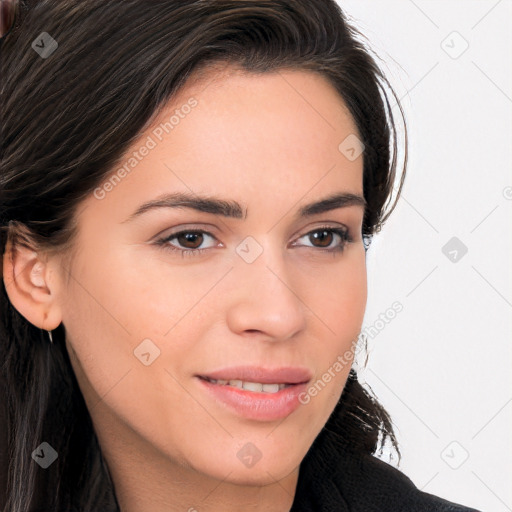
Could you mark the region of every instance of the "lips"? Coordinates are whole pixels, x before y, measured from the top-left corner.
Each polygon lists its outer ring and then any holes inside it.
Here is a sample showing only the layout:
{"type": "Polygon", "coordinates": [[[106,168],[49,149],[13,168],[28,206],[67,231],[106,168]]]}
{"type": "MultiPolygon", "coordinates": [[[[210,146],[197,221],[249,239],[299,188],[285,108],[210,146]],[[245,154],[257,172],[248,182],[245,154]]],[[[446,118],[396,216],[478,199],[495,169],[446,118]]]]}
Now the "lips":
{"type": "Polygon", "coordinates": [[[241,366],[222,369],[206,373],[202,375],[196,375],[200,390],[213,400],[214,404],[225,408],[239,417],[260,422],[264,422],[280,420],[290,415],[300,407],[299,396],[307,389],[308,383],[312,378],[312,374],[305,368],[291,367],[272,369],[251,366],[241,366]]]}
{"type": "Polygon", "coordinates": [[[228,383],[231,381],[240,381],[243,383],[253,383],[265,385],[290,385],[308,383],[312,377],[311,372],[305,368],[297,367],[284,367],[272,369],[266,369],[261,367],[247,366],[234,367],[226,368],[202,374],[197,376],[206,380],[223,383],[228,383]]]}

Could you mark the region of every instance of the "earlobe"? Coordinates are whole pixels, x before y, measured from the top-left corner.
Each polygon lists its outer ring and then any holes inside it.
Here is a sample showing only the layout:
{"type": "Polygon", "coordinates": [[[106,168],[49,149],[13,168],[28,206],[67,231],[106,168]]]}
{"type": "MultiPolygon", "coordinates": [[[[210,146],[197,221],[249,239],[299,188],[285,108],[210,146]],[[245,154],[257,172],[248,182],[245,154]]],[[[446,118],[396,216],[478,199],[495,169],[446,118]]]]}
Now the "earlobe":
{"type": "Polygon", "coordinates": [[[55,329],[61,322],[61,312],[56,299],[55,283],[51,283],[51,269],[48,264],[39,253],[23,245],[14,246],[8,240],[2,262],[4,284],[10,301],[16,310],[30,322],[37,327],[47,330],[55,329]]]}

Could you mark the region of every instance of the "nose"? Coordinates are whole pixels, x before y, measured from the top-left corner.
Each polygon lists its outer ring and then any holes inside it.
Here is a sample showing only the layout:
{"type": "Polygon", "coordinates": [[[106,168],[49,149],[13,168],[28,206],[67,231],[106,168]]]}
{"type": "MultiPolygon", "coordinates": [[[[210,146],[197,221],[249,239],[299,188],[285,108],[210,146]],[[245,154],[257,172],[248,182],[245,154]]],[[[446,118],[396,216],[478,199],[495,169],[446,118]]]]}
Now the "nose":
{"type": "Polygon", "coordinates": [[[241,258],[236,262],[230,278],[236,283],[230,293],[231,297],[227,305],[227,322],[230,329],[237,334],[272,341],[283,341],[297,336],[306,326],[306,314],[308,309],[297,288],[297,280],[293,276],[289,264],[287,269],[287,264],[284,253],[280,251],[272,252],[267,247],[255,261],[248,263],[241,258]]]}

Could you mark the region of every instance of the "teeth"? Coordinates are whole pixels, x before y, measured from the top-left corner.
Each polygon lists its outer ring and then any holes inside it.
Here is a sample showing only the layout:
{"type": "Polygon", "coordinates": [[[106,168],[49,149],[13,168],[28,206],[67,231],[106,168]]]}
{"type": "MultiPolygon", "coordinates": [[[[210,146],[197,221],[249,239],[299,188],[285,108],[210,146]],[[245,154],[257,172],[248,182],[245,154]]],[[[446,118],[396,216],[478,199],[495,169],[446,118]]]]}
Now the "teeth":
{"type": "Polygon", "coordinates": [[[243,384],[243,389],[249,391],[258,392],[262,392],[263,390],[263,385],[259,383],[245,382],[243,384]]]}
{"type": "Polygon", "coordinates": [[[227,385],[248,391],[254,392],[275,393],[289,386],[289,384],[282,384],[278,383],[272,384],[266,384],[250,382],[247,382],[239,380],[229,380],[229,381],[220,379],[218,380],[210,379],[206,379],[215,384],[222,385],[227,385]]]}

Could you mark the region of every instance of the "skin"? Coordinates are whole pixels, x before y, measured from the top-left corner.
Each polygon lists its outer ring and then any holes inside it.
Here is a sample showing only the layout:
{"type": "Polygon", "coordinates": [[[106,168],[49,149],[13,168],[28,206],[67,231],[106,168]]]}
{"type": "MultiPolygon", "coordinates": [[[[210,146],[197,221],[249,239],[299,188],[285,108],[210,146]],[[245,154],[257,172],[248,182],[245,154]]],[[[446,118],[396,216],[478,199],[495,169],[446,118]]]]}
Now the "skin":
{"type": "Polygon", "coordinates": [[[157,126],[192,96],[199,102],[101,201],[91,194],[77,209],[78,233],[71,259],[18,247],[3,263],[4,280],[12,304],[34,325],[49,330],[64,322],[67,349],[94,424],[123,512],[159,511],[288,511],[293,501],[300,462],[332,412],[346,383],[351,364],[346,364],[315,397],[281,421],[257,421],[242,418],[205,395],[195,375],[223,367],[244,364],[264,367],[301,366],[310,369],[315,383],[353,343],[361,329],[367,295],[365,253],[361,235],[364,207],[352,205],[303,219],[294,218],[300,207],[339,191],[362,195],[362,156],[350,162],[337,148],[357,128],[338,94],[324,78],[310,72],[291,70],[255,75],[231,69],[186,84],[127,153],[137,150],[157,126]],[[160,208],[125,221],[141,204],[166,192],[192,192],[238,201],[248,209],[247,217],[235,219],[188,209],[160,208]],[[192,228],[211,233],[193,242],[175,238],[167,244],[179,249],[209,248],[189,258],[153,243],[157,237],[192,228]],[[348,228],[353,241],[346,243],[342,252],[325,251],[344,242],[334,233],[322,243],[310,234],[324,226],[348,228]],[[134,356],[134,349],[147,337],[160,349],[160,356],[147,367],[134,356]],[[235,250],[248,235],[254,238],[264,251],[253,263],[246,263],[235,250]],[[236,455],[250,441],[263,455],[250,469],[236,455]]]}

